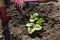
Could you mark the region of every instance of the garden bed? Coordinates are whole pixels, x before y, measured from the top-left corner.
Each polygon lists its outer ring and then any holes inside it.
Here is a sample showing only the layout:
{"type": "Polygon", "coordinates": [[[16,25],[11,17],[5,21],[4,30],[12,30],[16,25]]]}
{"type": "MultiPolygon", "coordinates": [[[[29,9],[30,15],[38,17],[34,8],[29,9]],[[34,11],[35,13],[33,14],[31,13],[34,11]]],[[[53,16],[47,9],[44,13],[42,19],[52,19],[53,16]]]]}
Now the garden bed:
{"type": "MultiPolygon", "coordinates": [[[[9,34],[6,34],[6,35],[9,35],[9,37],[10,39],[9,40],[60,40],[60,5],[58,3],[55,3],[55,2],[48,2],[48,3],[39,3],[39,2],[26,2],[22,10],[22,12],[19,13],[16,9],[16,8],[14,8],[14,4],[11,4],[11,6],[8,8],[8,10],[7,10],[9,14],[8,15],[10,15],[12,19],[9,21],[8,30],[9,30],[9,34]],[[40,17],[44,18],[45,19],[45,22],[40,25],[44,28],[42,30],[33,33],[33,34],[30,35],[28,33],[25,25],[26,25],[26,23],[28,23],[29,22],[29,19],[31,14],[38,13],[40,17]]],[[[8,36],[7,36],[8,37],[8,36]]],[[[8,39],[7,40],[8,40],[8,39]]]]}

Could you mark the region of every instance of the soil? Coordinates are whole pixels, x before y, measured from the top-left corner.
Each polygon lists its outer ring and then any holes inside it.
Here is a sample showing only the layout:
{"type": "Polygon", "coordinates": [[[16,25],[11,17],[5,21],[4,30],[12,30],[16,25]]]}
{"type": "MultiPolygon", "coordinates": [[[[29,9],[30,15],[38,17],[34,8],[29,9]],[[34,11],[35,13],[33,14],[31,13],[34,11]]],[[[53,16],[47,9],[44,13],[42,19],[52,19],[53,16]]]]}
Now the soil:
{"type": "Polygon", "coordinates": [[[1,33],[0,37],[2,34],[2,38],[1,36],[2,40],[60,40],[60,7],[59,3],[53,2],[44,3],[36,2],[25,2],[23,9],[19,11],[16,11],[19,9],[15,7],[17,6],[14,5],[14,3],[11,3],[10,7],[7,9],[8,15],[9,16],[11,16],[11,19],[7,25],[7,22],[3,28],[2,29],[2,25],[0,28],[2,31],[0,31],[0,35],[1,33]],[[30,14],[34,14],[32,13],[39,13],[39,16],[45,19],[45,22],[40,25],[44,28],[40,31],[37,31],[35,32],[31,35],[28,34],[27,30],[25,25],[27,25],[25,24],[29,22],[29,20],[30,14]],[[21,11],[21,12],[20,13],[20,11],[21,11]]]}

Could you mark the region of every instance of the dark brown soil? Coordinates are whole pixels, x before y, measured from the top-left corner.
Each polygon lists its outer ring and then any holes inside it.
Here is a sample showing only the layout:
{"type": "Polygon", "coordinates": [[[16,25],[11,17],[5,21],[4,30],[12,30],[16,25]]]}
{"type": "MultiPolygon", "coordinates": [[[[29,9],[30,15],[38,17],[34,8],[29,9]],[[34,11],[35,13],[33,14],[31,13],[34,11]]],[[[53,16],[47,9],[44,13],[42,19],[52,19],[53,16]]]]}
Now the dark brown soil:
{"type": "Polygon", "coordinates": [[[5,40],[60,40],[60,5],[58,3],[52,2],[51,3],[49,2],[49,3],[39,3],[39,2],[26,2],[22,10],[22,13],[20,13],[17,11],[16,7],[14,7],[14,4],[11,4],[10,7],[7,9],[8,15],[10,15],[11,16],[11,19],[7,25],[5,25],[6,27],[3,28],[3,29],[0,29],[4,31],[1,31],[1,33],[0,34],[3,35],[3,39],[5,39],[5,40]],[[29,16],[30,14],[36,13],[36,12],[39,13],[39,16],[45,19],[45,22],[40,25],[44,28],[40,31],[35,32],[32,35],[30,35],[27,33],[27,30],[25,26],[25,24],[29,22],[29,16]],[[3,32],[3,34],[2,33],[3,32]],[[9,24],[9,25],[8,24],[9,24]],[[8,25],[8,26],[7,25],[8,25]]]}

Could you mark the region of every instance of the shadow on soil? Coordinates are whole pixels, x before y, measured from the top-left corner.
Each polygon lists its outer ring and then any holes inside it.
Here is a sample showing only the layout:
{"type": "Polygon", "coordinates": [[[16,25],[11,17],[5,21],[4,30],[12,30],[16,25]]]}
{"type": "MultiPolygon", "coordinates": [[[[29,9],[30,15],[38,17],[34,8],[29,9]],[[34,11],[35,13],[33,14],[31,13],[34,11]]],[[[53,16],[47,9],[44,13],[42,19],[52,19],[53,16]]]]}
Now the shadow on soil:
{"type": "Polygon", "coordinates": [[[10,40],[10,35],[8,23],[6,23],[3,27],[3,31],[4,39],[6,40],[10,40]]]}

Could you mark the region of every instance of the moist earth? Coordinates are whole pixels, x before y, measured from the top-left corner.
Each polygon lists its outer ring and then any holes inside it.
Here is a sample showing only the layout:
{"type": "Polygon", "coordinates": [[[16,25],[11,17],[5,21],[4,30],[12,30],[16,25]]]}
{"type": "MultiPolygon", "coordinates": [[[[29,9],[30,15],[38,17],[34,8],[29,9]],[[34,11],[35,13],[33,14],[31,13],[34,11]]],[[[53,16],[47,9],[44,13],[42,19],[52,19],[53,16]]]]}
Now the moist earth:
{"type": "MultiPolygon", "coordinates": [[[[16,5],[15,7],[14,3],[10,3],[12,4],[8,7],[10,8],[7,8],[8,16],[11,16],[11,19],[8,24],[6,22],[5,27],[1,28],[3,27],[0,25],[1,26],[0,29],[0,35],[1,33],[0,37],[2,34],[2,37],[3,35],[2,40],[60,40],[60,7],[59,3],[53,2],[44,3],[36,2],[25,2],[23,9],[19,11],[17,7],[16,9],[16,5]],[[33,14],[34,13],[38,13],[40,17],[41,17],[45,19],[45,22],[40,25],[44,28],[40,31],[35,32],[31,35],[29,35],[27,31],[26,26],[25,27],[26,23],[30,22],[29,21],[29,18],[31,14],[33,14]],[[17,10],[18,10],[18,11],[17,12],[17,10]],[[20,11],[21,11],[21,12],[20,13],[20,11]]],[[[1,21],[0,23],[1,24],[1,21]]]]}

